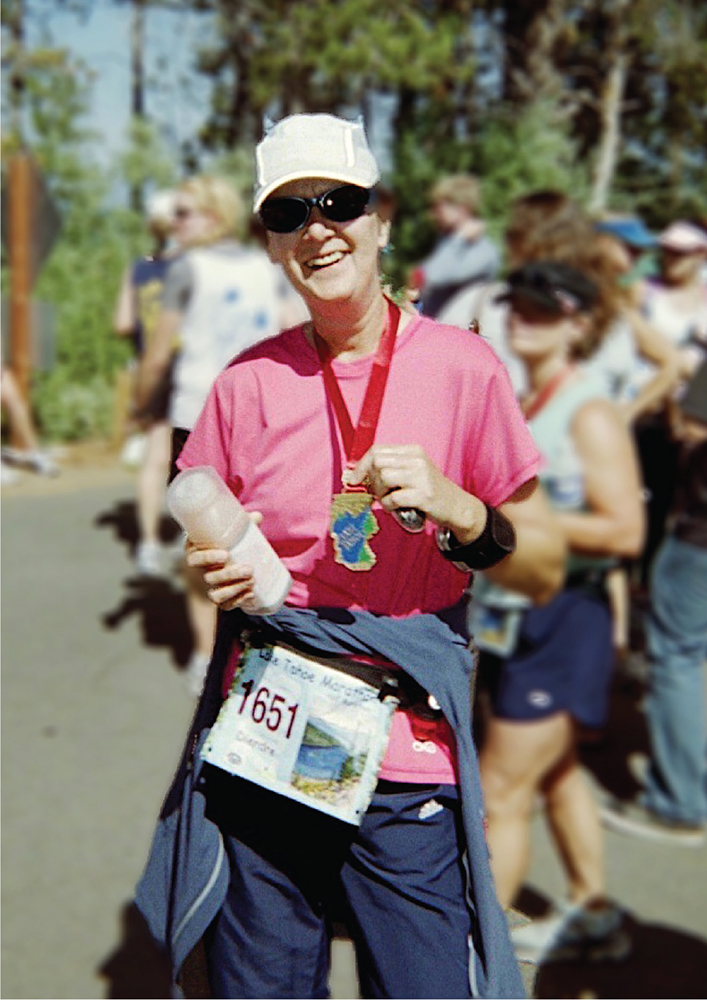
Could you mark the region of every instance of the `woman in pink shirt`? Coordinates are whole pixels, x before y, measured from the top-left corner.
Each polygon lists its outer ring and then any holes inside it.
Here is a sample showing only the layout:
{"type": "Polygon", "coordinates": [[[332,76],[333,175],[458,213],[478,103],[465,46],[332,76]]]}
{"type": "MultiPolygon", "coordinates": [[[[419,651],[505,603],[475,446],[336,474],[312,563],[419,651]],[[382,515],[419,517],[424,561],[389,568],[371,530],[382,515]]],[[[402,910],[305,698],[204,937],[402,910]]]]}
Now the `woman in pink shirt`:
{"type": "MultiPolygon", "coordinates": [[[[378,257],[388,241],[390,223],[376,208],[375,186],[380,175],[361,126],[327,115],[293,115],[274,126],[258,146],[255,208],[268,234],[268,252],[306,303],[312,320],[244,352],[218,379],[178,461],[181,468],[210,464],[253,515],[294,579],[284,611],[267,619],[297,646],[287,622],[316,619],[313,631],[336,628],[340,650],[381,669],[394,664],[444,679],[447,650],[431,642],[424,646],[424,666],[382,644],[384,631],[398,638],[401,651],[420,623],[463,611],[470,570],[484,567],[493,578],[542,602],[559,586],[564,548],[543,495],[535,489],[538,457],[503,366],[481,339],[397,307],[382,291],[378,257]]],[[[331,886],[343,887],[364,996],[421,997],[520,996],[522,989],[499,906],[484,895],[491,883],[480,820],[480,795],[464,808],[465,788],[478,785],[473,747],[460,758],[451,707],[433,683],[409,687],[406,669],[397,673],[408,693],[393,716],[373,798],[359,825],[352,828],[289,799],[206,765],[202,772],[209,816],[219,826],[229,863],[229,888],[205,936],[212,991],[219,996],[325,996],[331,886]],[[471,877],[463,859],[471,853],[471,877]]],[[[253,597],[253,567],[232,561],[226,551],[190,546],[189,563],[201,569],[217,607],[240,616],[253,597]]],[[[286,704],[284,690],[277,705],[252,717],[277,730],[286,704]]],[[[233,684],[234,716],[243,715],[250,690],[233,684]]],[[[205,698],[215,691],[215,657],[205,698]]],[[[330,647],[321,640],[317,662],[330,647]]]]}

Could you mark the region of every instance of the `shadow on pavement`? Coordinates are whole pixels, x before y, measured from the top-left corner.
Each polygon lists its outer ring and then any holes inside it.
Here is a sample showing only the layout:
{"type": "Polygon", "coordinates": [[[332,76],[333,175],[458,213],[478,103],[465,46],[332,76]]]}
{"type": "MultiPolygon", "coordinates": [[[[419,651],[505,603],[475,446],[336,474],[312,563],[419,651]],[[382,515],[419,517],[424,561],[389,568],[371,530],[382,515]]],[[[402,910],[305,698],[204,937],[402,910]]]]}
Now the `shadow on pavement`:
{"type": "Polygon", "coordinates": [[[181,666],[186,665],[193,648],[193,637],[188,621],[186,603],[183,592],[177,589],[167,580],[134,577],[124,581],[127,592],[116,607],[102,616],[103,626],[109,630],[117,630],[127,618],[135,616],[139,617],[144,645],[171,650],[174,663],[181,666]]]}
{"type": "Polygon", "coordinates": [[[98,975],[108,981],[105,997],[143,1000],[171,997],[170,973],[167,959],[152,937],[142,916],[132,902],[124,907],[122,917],[122,938],[116,949],[103,963],[98,970],[98,975]]]}
{"type": "MultiPolygon", "coordinates": [[[[127,618],[135,616],[139,617],[143,641],[146,646],[170,649],[175,665],[185,666],[193,649],[193,636],[188,622],[186,604],[182,588],[167,577],[143,577],[135,575],[124,580],[125,593],[116,607],[104,614],[101,621],[107,630],[117,630],[127,618]]],[[[99,528],[109,527],[113,529],[117,541],[128,547],[132,557],[138,540],[138,531],[135,502],[122,500],[111,510],[99,514],[94,523],[99,528]]],[[[161,524],[161,539],[167,545],[181,534],[174,521],[165,516],[161,524]]]]}
{"type": "MultiPolygon", "coordinates": [[[[122,915],[122,938],[115,950],[111,953],[98,970],[98,975],[107,981],[105,997],[115,1000],[154,1000],[173,997],[168,959],[152,937],[145,921],[133,902],[125,905],[122,915]]],[[[211,997],[202,948],[198,946],[186,960],[180,978],[180,986],[185,1000],[207,1000],[211,997]]]]}
{"type": "MultiPolygon", "coordinates": [[[[624,926],[631,940],[631,954],[622,961],[586,962],[570,961],[541,964],[536,973],[532,997],[559,1000],[563,998],[611,998],[615,1000],[649,998],[653,1000],[678,997],[703,999],[707,980],[707,940],[676,928],[642,922],[630,913],[625,913],[624,926]]],[[[552,901],[535,887],[525,884],[515,904],[519,911],[534,919],[545,917],[551,909],[552,901]]]]}
{"type": "Polygon", "coordinates": [[[619,672],[615,675],[610,697],[608,722],[605,728],[591,740],[582,740],[580,746],[581,761],[606,791],[620,800],[632,800],[641,789],[637,775],[630,765],[637,755],[649,755],[649,740],[642,704],[646,688],[642,683],[619,672]]]}
{"type": "MultiPolygon", "coordinates": [[[[138,527],[136,505],[134,501],[118,501],[112,510],[99,514],[94,522],[97,527],[112,527],[115,532],[116,540],[129,546],[132,555],[137,544],[139,534],[138,527]]],[[[168,543],[174,540],[180,534],[180,530],[176,523],[171,517],[164,515],[160,523],[160,537],[163,542],[168,543]]]]}
{"type": "Polygon", "coordinates": [[[539,998],[612,998],[616,1000],[642,998],[704,998],[707,979],[707,941],[680,930],[656,924],[643,923],[627,915],[626,926],[634,944],[631,955],[623,961],[598,963],[563,962],[541,965],[537,972],[533,996],[539,998]]]}

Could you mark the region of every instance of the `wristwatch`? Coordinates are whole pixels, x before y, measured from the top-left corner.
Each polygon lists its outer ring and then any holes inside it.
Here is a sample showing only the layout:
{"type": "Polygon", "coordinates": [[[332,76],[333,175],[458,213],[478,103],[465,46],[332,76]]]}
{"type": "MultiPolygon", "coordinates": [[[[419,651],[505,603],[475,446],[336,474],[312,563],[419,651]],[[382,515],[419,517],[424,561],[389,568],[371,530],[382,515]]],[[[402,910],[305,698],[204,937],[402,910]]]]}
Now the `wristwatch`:
{"type": "Polygon", "coordinates": [[[480,536],[472,542],[464,545],[459,542],[449,527],[438,527],[436,535],[438,548],[443,557],[464,572],[471,572],[490,568],[515,551],[516,543],[515,531],[511,522],[505,515],[492,506],[485,504],[487,515],[486,523],[480,536]]]}

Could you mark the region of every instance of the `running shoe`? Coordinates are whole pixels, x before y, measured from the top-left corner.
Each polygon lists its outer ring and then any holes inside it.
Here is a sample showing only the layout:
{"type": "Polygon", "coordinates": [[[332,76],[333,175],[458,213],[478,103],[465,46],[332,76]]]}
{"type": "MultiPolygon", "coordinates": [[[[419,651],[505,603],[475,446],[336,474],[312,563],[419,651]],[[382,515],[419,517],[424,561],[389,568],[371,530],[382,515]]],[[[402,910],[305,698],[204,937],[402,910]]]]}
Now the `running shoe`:
{"type": "Polygon", "coordinates": [[[687,847],[701,847],[707,841],[707,825],[685,822],[664,817],[635,801],[625,802],[614,799],[600,805],[601,823],[606,827],[622,834],[656,842],[667,843],[687,847]]]}
{"type": "Polygon", "coordinates": [[[188,693],[195,699],[199,698],[202,692],[211,658],[210,655],[205,654],[195,651],[191,656],[186,668],[184,676],[188,693]]]}
{"type": "Polygon", "coordinates": [[[160,544],[154,541],[143,541],[138,544],[135,558],[136,566],[140,575],[145,577],[154,578],[162,576],[162,550],[160,544]]]}
{"type": "Polygon", "coordinates": [[[582,961],[591,962],[620,961],[627,957],[631,950],[631,941],[625,927],[624,912],[616,903],[603,897],[596,897],[581,905],[566,907],[546,918],[539,919],[510,931],[517,958],[521,961],[537,964],[564,961],[582,961]]]}

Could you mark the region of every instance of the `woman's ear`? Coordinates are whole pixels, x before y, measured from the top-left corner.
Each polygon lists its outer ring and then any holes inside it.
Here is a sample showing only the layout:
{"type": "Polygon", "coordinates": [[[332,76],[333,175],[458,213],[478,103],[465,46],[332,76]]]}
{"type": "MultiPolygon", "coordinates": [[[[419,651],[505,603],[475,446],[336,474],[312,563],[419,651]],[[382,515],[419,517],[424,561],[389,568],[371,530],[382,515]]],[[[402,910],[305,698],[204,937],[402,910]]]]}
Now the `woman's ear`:
{"type": "Polygon", "coordinates": [[[569,345],[574,348],[582,344],[590,330],[593,320],[591,316],[587,314],[577,314],[572,317],[572,323],[569,338],[569,345]]]}
{"type": "Polygon", "coordinates": [[[381,220],[380,224],[378,242],[378,247],[382,250],[386,248],[390,242],[391,224],[390,220],[381,220]]]}

